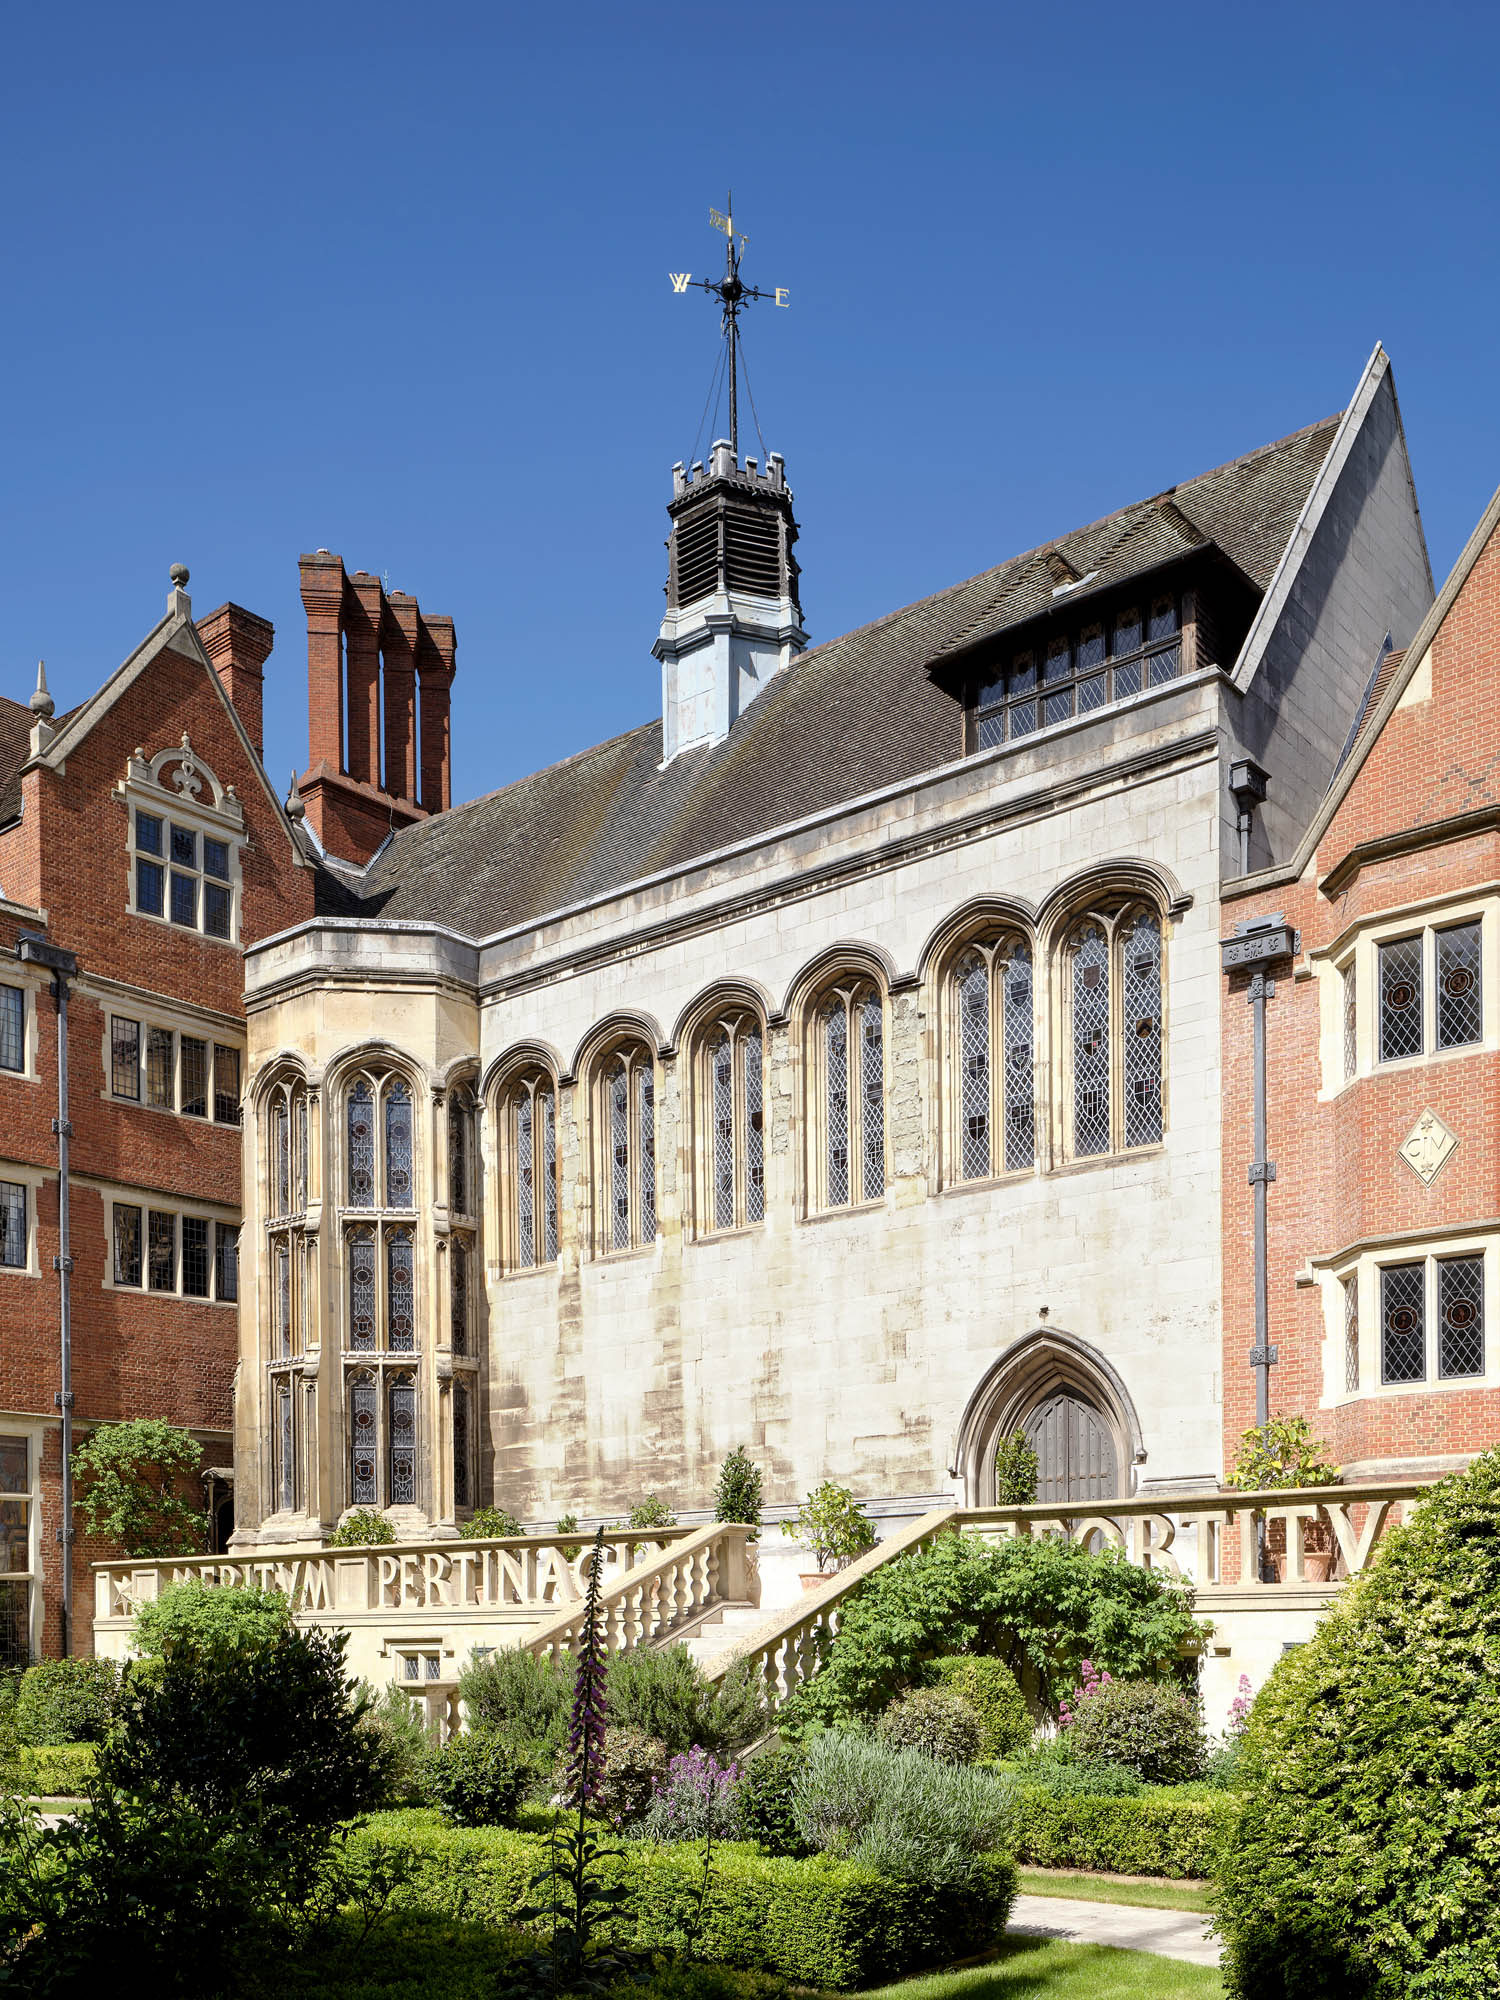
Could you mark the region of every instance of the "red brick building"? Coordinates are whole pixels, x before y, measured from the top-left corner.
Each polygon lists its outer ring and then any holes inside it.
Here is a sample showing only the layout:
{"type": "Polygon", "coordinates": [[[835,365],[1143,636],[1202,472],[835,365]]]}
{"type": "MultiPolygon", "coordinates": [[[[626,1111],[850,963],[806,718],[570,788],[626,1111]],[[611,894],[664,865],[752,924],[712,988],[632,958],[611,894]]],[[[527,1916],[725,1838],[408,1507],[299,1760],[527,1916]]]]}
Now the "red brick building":
{"type": "MultiPolygon", "coordinates": [[[[42,689],[29,705],[0,700],[0,1658],[58,1651],[61,1641],[59,1334],[56,1006],[49,973],[16,957],[17,935],[34,931],[79,959],[69,1004],[74,1415],[80,1438],[100,1419],[153,1415],[191,1427],[212,1466],[227,1466],[237,1335],[244,945],[313,912],[315,859],[271,790],[261,759],[261,685],[273,627],[232,603],[194,624],[188,594],[174,583],[165,617],[90,700],[60,718],[42,689]]],[[[81,1535],[75,1544],[72,1650],[90,1650],[90,1547],[81,1535]]]]}
{"type": "MultiPolygon", "coordinates": [[[[1271,1414],[1306,1414],[1351,1479],[1441,1472],[1500,1440],[1500,1189],[1496,1143],[1500,1093],[1500,493],[1496,496],[1410,647],[1381,657],[1330,792],[1289,867],[1259,872],[1225,889],[1226,914],[1240,923],[1280,915],[1300,933],[1294,958],[1274,967],[1275,995],[1267,1002],[1268,1152],[1277,1174],[1268,1191],[1269,1338],[1279,1351],[1271,1375],[1271,1414]]],[[[1224,1414],[1226,1467],[1255,1412],[1252,1226],[1252,1020],[1246,971],[1229,975],[1224,991],[1224,1414]]]]}

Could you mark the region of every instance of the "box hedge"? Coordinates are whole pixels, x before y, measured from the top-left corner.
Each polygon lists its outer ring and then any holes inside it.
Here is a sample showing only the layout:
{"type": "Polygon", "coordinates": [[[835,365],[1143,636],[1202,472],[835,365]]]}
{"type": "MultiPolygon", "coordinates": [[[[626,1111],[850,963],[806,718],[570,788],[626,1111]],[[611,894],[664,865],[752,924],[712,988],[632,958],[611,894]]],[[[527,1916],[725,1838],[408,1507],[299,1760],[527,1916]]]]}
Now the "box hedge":
{"type": "Polygon", "coordinates": [[[93,1773],[97,1754],[95,1744],[84,1743],[46,1746],[20,1745],[18,1767],[11,1780],[23,1795],[39,1797],[80,1797],[93,1773]]]}
{"type": "MultiPolygon", "coordinates": [[[[798,1983],[842,1991],[978,1952],[1002,1934],[1015,1891],[1015,1868],[1003,1855],[984,1858],[965,1890],[943,1890],[884,1878],[862,1867],[821,1856],[806,1860],[772,1858],[744,1845],[717,1845],[693,1950],[699,1958],[772,1973],[798,1983]]],[[[506,1829],[453,1829],[421,1811],[373,1816],[351,1840],[351,1858],[379,1847],[401,1851],[412,1870],[395,1901],[461,1921],[510,1926],[533,1895],[530,1882],[549,1861],[547,1838],[506,1829]]],[[[634,1893],[614,1940],[642,1951],[686,1946],[692,1933],[704,1876],[701,1846],[629,1845],[603,1861],[602,1878],[626,1883],[634,1893]]]]}
{"type": "Polygon", "coordinates": [[[1166,1790],[1121,1797],[1052,1792],[1021,1786],[1014,1842],[1016,1860],[1031,1865],[1171,1877],[1205,1877],[1213,1873],[1220,1848],[1235,1826],[1239,1802],[1230,1792],[1181,1798],[1166,1790]]]}

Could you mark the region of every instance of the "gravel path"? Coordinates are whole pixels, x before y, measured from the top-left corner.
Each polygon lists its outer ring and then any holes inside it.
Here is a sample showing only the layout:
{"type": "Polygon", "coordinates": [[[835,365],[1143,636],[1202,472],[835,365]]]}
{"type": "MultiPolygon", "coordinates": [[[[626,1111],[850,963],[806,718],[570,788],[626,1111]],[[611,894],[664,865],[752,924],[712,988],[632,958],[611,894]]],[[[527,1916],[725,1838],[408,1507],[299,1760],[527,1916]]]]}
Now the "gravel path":
{"type": "Polygon", "coordinates": [[[1017,1895],[1008,1930],[1072,1942],[1101,1944],[1162,1955],[1205,1966],[1218,1966],[1221,1947],[1207,1935],[1208,1918],[1198,1913],[1022,1894],[1017,1895]]]}

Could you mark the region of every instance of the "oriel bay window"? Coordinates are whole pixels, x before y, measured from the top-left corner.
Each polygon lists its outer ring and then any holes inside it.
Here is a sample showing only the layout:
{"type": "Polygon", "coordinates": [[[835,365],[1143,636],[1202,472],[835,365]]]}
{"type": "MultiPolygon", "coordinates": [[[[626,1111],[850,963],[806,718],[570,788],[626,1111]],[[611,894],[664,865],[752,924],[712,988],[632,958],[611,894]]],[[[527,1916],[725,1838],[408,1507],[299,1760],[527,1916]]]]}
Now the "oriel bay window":
{"type": "Polygon", "coordinates": [[[558,1232],[555,1089],[551,1077],[543,1070],[528,1070],[511,1081],[498,1101],[503,1181],[504,1262],[510,1270],[534,1269],[557,1262],[558,1232]]]}
{"type": "Polygon", "coordinates": [[[353,1507],[411,1506],[417,1503],[417,1396],[415,1378],[409,1370],[386,1375],[371,1369],[354,1372],[348,1379],[349,1441],[348,1500],[353,1507]]]}
{"type": "Polygon", "coordinates": [[[308,1098],[300,1077],[277,1079],[265,1100],[261,1128],[269,1303],[268,1382],[272,1451],[272,1511],[299,1511],[307,1505],[304,1465],[308,1439],[312,1436],[314,1387],[302,1375],[303,1357],[313,1343],[317,1284],[316,1237],[306,1230],[308,1187],[308,1098]]]}
{"type": "Polygon", "coordinates": [[[695,1051],[694,1076],[699,1231],[705,1233],[759,1224],[764,1218],[763,1034],[758,1016],[735,1008],[709,1023],[698,1035],[695,1051]]]}
{"type": "Polygon", "coordinates": [[[807,1068],[813,1089],[807,1124],[809,1136],[809,1207],[830,1210],[879,1200],[884,1195],[886,1167],[884,1033],[884,1004],[881,990],[871,981],[852,978],[823,995],[811,1012],[807,1068]]]}
{"type": "Polygon", "coordinates": [[[1083,1158],[1159,1143],[1163,1132],[1162,940],[1160,920],[1153,911],[1130,906],[1114,912],[1092,912],[1073,925],[1064,950],[1069,1086],[1066,1096],[1071,1156],[1083,1158]]]}
{"type": "Polygon", "coordinates": [[[1478,918],[1379,943],[1376,948],[1377,1060],[1383,1063],[1476,1044],[1483,1039],[1482,926],[1478,918]]]}
{"type": "Polygon", "coordinates": [[[656,1145],[655,1070],[653,1052],[643,1044],[632,1044],[609,1053],[595,1068],[593,1117],[596,1205],[596,1245],[599,1255],[651,1245],[656,1235],[656,1145]]]}
{"type": "Polygon", "coordinates": [[[960,1182],[1031,1169],[1035,1159],[1033,965],[1028,941],[1012,932],[966,945],[953,964],[948,983],[948,1041],[950,1052],[950,1174],[960,1182]]]}
{"type": "Polygon", "coordinates": [[[1482,1252],[1391,1263],[1379,1267],[1379,1380],[1384,1387],[1473,1378],[1485,1373],[1485,1259],[1482,1252]]]}

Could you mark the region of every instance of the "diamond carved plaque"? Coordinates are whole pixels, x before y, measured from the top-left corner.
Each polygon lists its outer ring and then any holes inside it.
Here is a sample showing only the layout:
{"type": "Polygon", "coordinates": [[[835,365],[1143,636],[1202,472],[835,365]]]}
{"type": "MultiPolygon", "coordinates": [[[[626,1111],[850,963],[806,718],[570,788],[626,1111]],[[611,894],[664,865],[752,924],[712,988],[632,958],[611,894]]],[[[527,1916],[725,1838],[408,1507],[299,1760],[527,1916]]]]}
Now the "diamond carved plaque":
{"type": "Polygon", "coordinates": [[[1398,1148],[1399,1155],[1426,1186],[1430,1186],[1457,1147],[1458,1139],[1440,1116],[1429,1108],[1424,1110],[1410,1133],[1398,1148]]]}

